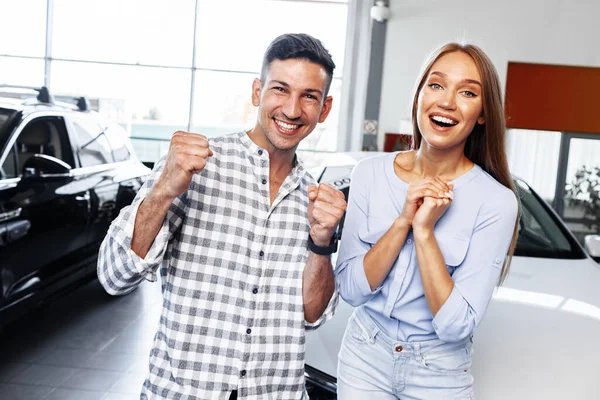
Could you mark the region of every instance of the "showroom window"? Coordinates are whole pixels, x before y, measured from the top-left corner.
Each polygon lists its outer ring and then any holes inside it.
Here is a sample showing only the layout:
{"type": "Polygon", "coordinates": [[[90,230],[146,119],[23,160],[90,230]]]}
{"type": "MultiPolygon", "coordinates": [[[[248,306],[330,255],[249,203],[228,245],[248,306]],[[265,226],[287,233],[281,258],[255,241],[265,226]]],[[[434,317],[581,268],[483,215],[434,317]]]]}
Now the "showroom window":
{"type": "Polygon", "coordinates": [[[10,2],[10,12],[6,12],[7,3],[0,14],[0,63],[0,84],[5,84],[29,86],[40,86],[44,84],[44,69],[45,61],[47,0],[21,0],[10,2]]]}
{"type": "Polygon", "coordinates": [[[0,16],[0,51],[0,55],[6,56],[35,57],[43,59],[45,55],[46,40],[45,35],[46,30],[47,0],[20,0],[16,1],[4,2],[0,16]]]}
{"type": "Polygon", "coordinates": [[[15,32],[27,27],[28,34],[15,41],[1,41],[0,46],[0,84],[39,86],[46,84],[55,95],[87,96],[93,107],[121,125],[131,137],[139,157],[144,161],[155,161],[166,152],[171,134],[177,130],[187,130],[213,136],[252,128],[256,119],[256,110],[250,99],[252,81],[259,76],[263,53],[271,40],[280,34],[288,32],[304,32],[319,38],[333,55],[336,67],[330,93],[334,97],[333,108],[326,122],[322,124],[299,147],[307,151],[337,151],[348,14],[348,0],[232,0],[225,2],[206,0],[89,0],[22,0],[11,5],[11,12],[0,14],[0,35],[13,38],[15,32]]]}

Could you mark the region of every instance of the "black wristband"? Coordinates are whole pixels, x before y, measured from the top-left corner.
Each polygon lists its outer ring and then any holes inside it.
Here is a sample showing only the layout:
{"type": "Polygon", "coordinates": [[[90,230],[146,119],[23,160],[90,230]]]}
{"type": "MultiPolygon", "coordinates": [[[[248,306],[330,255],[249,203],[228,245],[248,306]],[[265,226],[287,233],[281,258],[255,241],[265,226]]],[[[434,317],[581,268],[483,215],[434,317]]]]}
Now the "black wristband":
{"type": "Polygon", "coordinates": [[[330,255],[336,252],[338,247],[337,235],[334,233],[330,242],[329,246],[319,246],[315,244],[310,234],[308,236],[308,249],[312,252],[318,255],[330,255]]]}

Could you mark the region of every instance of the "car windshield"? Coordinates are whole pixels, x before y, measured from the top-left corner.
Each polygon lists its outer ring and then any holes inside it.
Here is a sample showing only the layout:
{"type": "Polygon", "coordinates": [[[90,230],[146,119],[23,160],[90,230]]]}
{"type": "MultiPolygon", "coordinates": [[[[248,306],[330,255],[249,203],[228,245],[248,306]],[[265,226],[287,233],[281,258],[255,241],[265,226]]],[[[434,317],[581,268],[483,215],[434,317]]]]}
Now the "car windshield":
{"type": "MultiPolygon", "coordinates": [[[[552,210],[549,205],[522,180],[515,179],[515,183],[521,202],[521,216],[519,222],[519,236],[515,252],[515,256],[547,258],[579,259],[587,257],[584,252],[573,236],[552,210]]],[[[310,172],[321,182],[328,183],[340,190],[348,197],[351,173],[354,166],[332,166],[310,172]]],[[[340,223],[343,229],[344,218],[340,223]]]]}
{"type": "Polygon", "coordinates": [[[7,122],[8,120],[15,112],[14,110],[11,110],[0,108],[0,132],[2,132],[4,128],[4,126],[7,122]]]}
{"type": "Polygon", "coordinates": [[[10,125],[12,125],[11,121],[11,117],[16,113],[16,111],[4,108],[0,108],[0,161],[2,158],[2,153],[7,141],[10,136],[10,132],[11,128],[10,125]]]}
{"type": "Polygon", "coordinates": [[[519,221],[519,236],[514,255],[521,256],[555,258],[567,258],[572,259],[585,258],[585,255],[576,241],[565,226],[560,222],[558,218],[551,210],[549,205],[522,180],[516,179],[515,181],[521,202],[521,217],[519,221]]]}

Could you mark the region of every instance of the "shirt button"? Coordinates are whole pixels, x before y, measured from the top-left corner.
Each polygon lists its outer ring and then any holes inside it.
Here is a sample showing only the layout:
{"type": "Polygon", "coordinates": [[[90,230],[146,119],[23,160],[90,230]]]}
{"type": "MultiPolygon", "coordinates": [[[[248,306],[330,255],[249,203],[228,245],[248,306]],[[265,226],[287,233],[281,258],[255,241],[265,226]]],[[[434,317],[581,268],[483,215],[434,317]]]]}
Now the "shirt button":
{"type": "Polygon", "coordinates": [[[259,256],[262,257],[264,256],[264,251],[261,250],[259,253],[259,256]]]}
{"type": "Polygon", "coordinates": [[[403,349],[404,348],[400,345],[399,345],[395,347],[395,351],[397,352],[401,352],[403,349]]]}
{"type": "Polygon", "coordinates": [[[263,178],[262,180],[262,184],[266,184],[267,182],[267,180],[263,178]]]}
{"type": "Polygon", "coordinates": [[[245,376],[247,372],[245,371],[247,370],[242,370],[241,372],[241,376],[245,376]]]}
{"type": "Polygon", "coordinates": [[[258,288],[254,288],[252,291],[253,294],[257,294],[258,292],[258,288]]]}
{"type": "Polygon", "coordinates": [[[259,151],[258,149],[258,154],[261,155],[263,154],[263,150],[261,148],[259,151]]]}
{"type": "Polygon", "coordinates": [[[410,244],[412,243],[412,239],[407,239],[407,243],[410,244]]]}
{"type": "Polygon", "coordinates": [[[246,331],[247,334],[251,334],[252,331],[249,327],[246,331]]]}

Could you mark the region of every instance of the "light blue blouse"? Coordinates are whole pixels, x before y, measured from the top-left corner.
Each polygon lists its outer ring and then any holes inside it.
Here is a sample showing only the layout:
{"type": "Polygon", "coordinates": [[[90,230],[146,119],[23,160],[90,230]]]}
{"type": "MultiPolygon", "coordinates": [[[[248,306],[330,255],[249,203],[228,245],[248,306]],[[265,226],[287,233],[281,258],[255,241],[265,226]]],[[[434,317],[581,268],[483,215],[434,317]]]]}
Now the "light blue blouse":
{"type": "Polygon", "coordinates": [[[483,317],[498,281],[503,263],[510,244],[518,212],[518,202],[513,192],[499,183],[477,165],[454,181],[454,200],[436,224],[434,233],[454,284],[453,290],[434,318],[427,304],[420,276],[412,232],[410,231],[392,268],[381,286],[371,291],[364,271],[363,260],[366,253],[390,227],[402,210],[409,186],[396,175],[393,164],[397,152],[362,160],[353,171],[347,211],[335,273],[339,292],[344,300],[354,306],[362,306],[387,335],[400,341],[423,341],[438,338],[447,342],[459,341],[471,335],[483,317]]]}

